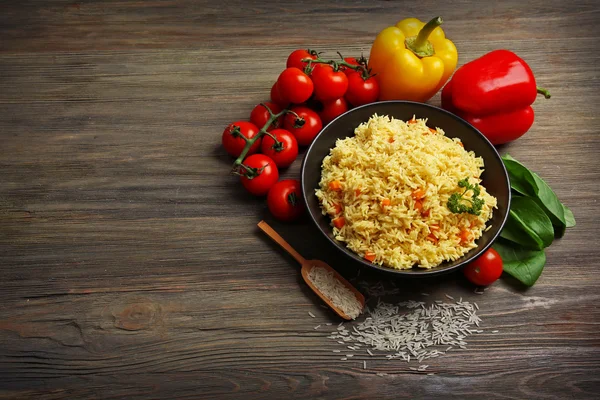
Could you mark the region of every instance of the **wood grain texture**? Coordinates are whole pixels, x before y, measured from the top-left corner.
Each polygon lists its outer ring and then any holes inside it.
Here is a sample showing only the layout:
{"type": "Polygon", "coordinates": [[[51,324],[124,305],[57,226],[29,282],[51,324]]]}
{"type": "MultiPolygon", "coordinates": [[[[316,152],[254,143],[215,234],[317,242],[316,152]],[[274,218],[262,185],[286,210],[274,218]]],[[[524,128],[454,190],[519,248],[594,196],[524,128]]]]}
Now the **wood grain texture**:
{"type": "MultiPolygon", "coordinates": [[[[597,194],[600,180],[598,115],[600,97],[598,7],[595,1],[505,1],[498,4],[465,0],[452,2],[310,1],[279,5],[274,2],[116,1],[29,1],[0,3],[0,399],[199,399],[386,399],[421,398],[492,399],[588,399],[600,394],[600,262],[597,194]],[[296,262],[255,227],[264,218],[305,257],[322,259],[365,289],[386,278],[362,271],[333,250],[308,221],[288,226],[272,220],[263,200],[249,196],[229,173],[231,160],[220,147],[220,133],[229,122],[247,118],[252,107],[266,98],[291,49],[313,47],[330,54],[367,55],[374,36],[380,29],[410,15],[425,19],[442,14],[447,35],[458,45],[460,65],[493,49],[508,48],[523,56],[536,73],[538,84],[551,90],[553,98],[535,102],[536,123],[525,137],[502,148],[540,174],[573,211],[578,224],[547,250],[548,263],[537,285],[526,291],[507,278],[478,296],[458,273],[432,280],[394,281],[400,291],[392,300],[418,299],[421,292],[431,293],[430,300],[444,299],[444,293],[478,302],[485,332],[470,338],[468,348],[428,361],[430,376],[410,370],[408,364],[359,354],[345,362],[333,351],[341,347],[327,337],[326,323],[340,322],[302,282],[296,262]]],[[[299,177],[300,157],[283,176],[299,177]]]]}

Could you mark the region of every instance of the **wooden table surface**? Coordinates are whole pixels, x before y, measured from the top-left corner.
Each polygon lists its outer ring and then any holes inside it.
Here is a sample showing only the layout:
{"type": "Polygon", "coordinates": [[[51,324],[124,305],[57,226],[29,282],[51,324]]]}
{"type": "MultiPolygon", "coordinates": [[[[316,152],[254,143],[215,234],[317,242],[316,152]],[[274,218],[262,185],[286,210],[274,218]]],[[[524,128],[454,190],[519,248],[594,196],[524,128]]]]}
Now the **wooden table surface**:
{"type": "MultiPolygon", "coordinates": [[[[600,59],[599,7],[595,1],[511,0],[494,4],[468,0],[452,2],[308,1],[281,5],[268,1],[80,1],[3,1],[0,14],[0,399],[196,399],[384,399],[417,398],[496,399],[588,399],[600,395],[600,260],[598,219],[600,59]],[[493,49],[508,48],[522,56],[536,73],[538,84],[551,90],[552,98],[535,102],[536,121],[531,131],[519,140],[502,148],[540,174],[574,212],[578,224],[547,250],[547,266],[535,287],[526,290],[505,278],[478,296],[459,273],[434,280],[396,281],[365,271],[357,279],[358,268],[332,248],[308,220],[290,226],[270,219],[265,200],[248,195],[229,172],[231,160],[220,147],[221,132],[229,122],[247,118],[253,105],[268,99],[269,90],[292,50],[311,46],[333,57],[339,49],[345,56],[367,54],[378,31],[408,16],[424,19],[443,15],[445,32],[459,48],[459,66],[493,49]],[[427,362],[429,375],[409,369],[417,365],[359,352],[345,362],[333,351],[342,347],[326,336],[339,321],[302,282],[297,265],[255,227],[263,217],[306,257],[326,260],[368,293],[380,282],[400,288],[393,301],[418,299],[421,292],[431,293],[430,302],[447,294],[479,303],[483,333],[469,337],[468,346],[427,362]]],[[[301,156],[283,176],[298,179],[301,156]]],[[[429,102],[440,105],[438,95],[429,102]]]]}

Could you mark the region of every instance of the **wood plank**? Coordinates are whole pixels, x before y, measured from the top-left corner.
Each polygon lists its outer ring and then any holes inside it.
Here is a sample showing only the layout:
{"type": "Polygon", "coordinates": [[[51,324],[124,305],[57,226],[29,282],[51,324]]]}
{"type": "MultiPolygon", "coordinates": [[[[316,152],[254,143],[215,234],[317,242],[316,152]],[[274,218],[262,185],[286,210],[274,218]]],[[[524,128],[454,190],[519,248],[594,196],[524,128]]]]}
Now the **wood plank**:
{"type": "MultiPolygon", "coordinates": [[[[599,389],[600,349],[599,267],[597,197],[600,174],[597,108],[599,103],[597,5],[593,1],[523,3],[512,0],[492,5],[463,0],[454,4],[375,2],[306,2],[284,5],[234,1],[223,4],[179,0],[141,2],[116,0],[103,2],[32,1],[0,4],[0,189],[0,399],[124,398],[131,399],[227,398],[387,399],[410,398],[502,399],[595,398],[599,389]],[[523,56],[535,72],[540,86],[550,89],[553,99],[535,101],[536,121],[529,134],[502,148],[540,174],[574,212],[578,224],[547,250],[548,263],[538,283],[527,291],[505,278],[479,296],[459,273],[430,280],[401,281],[362,270],[331,247],[308,219],[289,225],[272,220],[263,199],[251,197],[229,173],[231,160],[220,147],[220,136],[227,123],[246,118],[254,105],[268,98],[268,91],[293,48],[310,46],[334,54],[365,55],[376,32],[406,16],[431,17],[431,9],[443,16],[445,30],[460,50],[460,65],[495,48],[508,48],[523,56]],[[306,257],[323,259],[359,286],[374,306],[378,283],[398,290],[387,301],[415,299],[446,300],[445,293],[479,304],[483,333],[468,338],[468,347],[426,362],[430,375],[409,369],[419,365],[348,350],[326,336],[340,322],[302,282],[297,264],[255,227],[264,218],[306,257]],[[342,362],[343,353],[356,355],[342,362]]],[[[282,176],[298,178],[302,156],[282,176]]],[[[429,102],[439,106],[439,94],[429,102]]]]}
{"type": "Polygon", "coordinates": [[[534,39],[539,43],[548,38],[564,38],[567,32],[572,38],[595,37],[595,32],[591,28],[596,22],[597,4],[591,0],[578,0],[573,2],[537,1],[525,4],[517,0],[504,1],[500,3],[483,3],[471,1],[441,4],[432,0],[425,0],[417,3],[389,2],[368,3],[358,0],[343,2],[292,2],[281,5],[276,2],[249,3],[239,0],[216,3],[208,1],[177,0],[144,2],[143,6],[136,0],[114,0],[99,2],[60,0],[53,1],[29,0],[16,7],[4,4],[0,18],[0,33],[5,40],[0,44],[0,51],[7,52],[81,51],[92,50],[162,48],[201,48],[207,45],[234,47],[269,47],[283,43],[303,47],[310,45],[336,48],[345,43],[370,42],[377,32],[398,20],[413,16],[425,20],[435,14],[443,16],[448,31],[455,35],[458,45],[467,41],[512,40],[525,40],[534,39]]]}

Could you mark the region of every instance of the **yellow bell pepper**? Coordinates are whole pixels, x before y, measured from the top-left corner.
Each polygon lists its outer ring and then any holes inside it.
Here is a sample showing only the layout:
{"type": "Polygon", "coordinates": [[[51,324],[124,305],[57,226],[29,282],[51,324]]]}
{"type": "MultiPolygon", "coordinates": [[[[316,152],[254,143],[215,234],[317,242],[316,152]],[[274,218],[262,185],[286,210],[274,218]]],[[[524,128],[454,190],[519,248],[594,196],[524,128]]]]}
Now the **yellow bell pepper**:
{"type": "Polygon", "coordinates": [[[455,45],[445,37],[444,33],[440,26],[442,22],[441,17],[436,17],[426,24],[418,19],[414,18],[408,18],[398,22],[395,26],[387,27],[378,34],[372,46],[368,65],[378,82],[380,89],[379,100],[408,100],[422,102],[429,100],[441,89],[456,67],[458,55],[455,45]]]}

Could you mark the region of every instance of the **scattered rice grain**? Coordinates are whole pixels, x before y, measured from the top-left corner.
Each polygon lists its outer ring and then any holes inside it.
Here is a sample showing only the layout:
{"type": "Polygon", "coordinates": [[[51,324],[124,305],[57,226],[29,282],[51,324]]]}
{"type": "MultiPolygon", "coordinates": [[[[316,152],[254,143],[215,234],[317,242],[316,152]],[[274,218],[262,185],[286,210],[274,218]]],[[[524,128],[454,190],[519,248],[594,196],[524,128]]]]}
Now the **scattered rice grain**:
{"type": "Polygon", "coordinates": [[[468,302],[439,303],[438,301],[430,304],[414,301],[406,301],[395,304],[385,303],[380,300],[375,307],[366,309],[365,319],[353,325],[351,331],[339,327],[330,334],[341,344],[345,344],[348,349],[356,351],[360,350],[362,346],[367,346],[366,352],[374,357],[372,350],[387,352],[385,356],[388,360],[399,359],[408,362],[412,359],[421,362],[426,359],[438,357],[453,349],[454,346],[466,349],[467,342],[465,338],[481,330],[473,328],[482,320],[476,315],[476,306],[468,302]],[[448,346],[444,352],[437,346],[448,346]]]}

